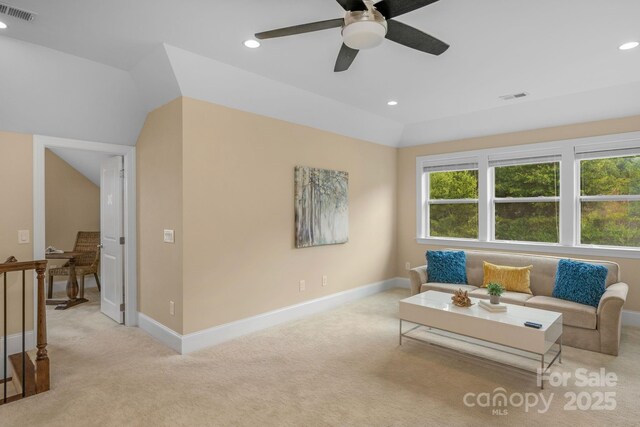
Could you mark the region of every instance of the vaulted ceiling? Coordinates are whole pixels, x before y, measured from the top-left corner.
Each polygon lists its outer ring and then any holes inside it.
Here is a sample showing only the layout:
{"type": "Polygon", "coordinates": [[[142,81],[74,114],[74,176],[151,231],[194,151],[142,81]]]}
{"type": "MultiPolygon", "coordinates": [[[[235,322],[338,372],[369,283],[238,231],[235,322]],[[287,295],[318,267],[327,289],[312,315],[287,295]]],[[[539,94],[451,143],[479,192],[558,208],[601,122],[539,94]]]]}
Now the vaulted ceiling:
{"type": "Polygon", "coordinates": [[[185,95],[389,145],[409,145],[631,115],[640,113],[640,48],[623,52],[617,49],[623,42],[640,39],[640,2],[632,0],[537,0],[442,0],[397,19],[448,42],[452,47],[441,56],[431,56],[386,40],[381,46],[360,53],[348,71],[334,74],[333,67],[341,42],[340,28],[263,41],[260,49],[248,50],[241,43],[258,31],[343,16],[344,11],[335,0],[218,0],[214,1],[118,0],[12,0],[9,4],[38,14],[30,23],[0,15],[9,27],[0,33],[0,52],[6,53],[0,64],[0,87],[12,103],[0,102],[0,126],[24,130],[25,125],[15,113],[26,108],[21,100],[26,96],[32,104],[43,97],[65,111],[63,116],[52,107],[36,106],[50,121],[40,128],[58,136],[99,139],[108,142],[134,143],[146,112],[176,96],[185,95]],[[504,101],[499,96],[527,91],[527,98],[504,101]],[[385,105],[390,98],[400,102],[395,108],[385,105]],[[108,135],[110,125],[123,131],[108,135]],[[74,113],[83,116],[73,124],[74,113]],[[52,86],[65,89],[61,95],[52,86]]]}

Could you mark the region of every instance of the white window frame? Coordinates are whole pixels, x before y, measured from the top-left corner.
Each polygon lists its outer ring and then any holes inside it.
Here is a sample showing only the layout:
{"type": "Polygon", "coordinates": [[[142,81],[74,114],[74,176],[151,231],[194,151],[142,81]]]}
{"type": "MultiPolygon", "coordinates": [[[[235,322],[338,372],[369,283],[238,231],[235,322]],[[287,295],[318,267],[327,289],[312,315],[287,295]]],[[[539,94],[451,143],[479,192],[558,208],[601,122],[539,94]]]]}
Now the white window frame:
{"type": "MultiPolygon", "coordinates": [[[[427,234],[427,237],[431,237],[429,223],[430,225],[430,206],[438,204],[475,204],[479,207],[479,199],[432,199],[429,197],[430,189],[430,172],[424,172],[425,165],[423,164],[422,172],[424,176],[424,181],[425,185],[424,192],[425,196],[423,200],[425,201],[424,220],[422,226],[427,234]]],[[[464,169],[454,168],[448,169],[444,169],[438,172],[447,172],[463,170],[477,170],[474,168],[464,169]]],[[[453,239],[461,241],[473,241],[478,239],[462,238],[448,237],[449,239],[453,239]]],[[[465,159],[458,159],[458,163],[465,159]]]]}
{"type": "MultiPolygon", "coordinates": [[[[526,203],[549,202],[557,202],[561,207],[561,187],[558,196],[532,197],[495,197],[495,167],[502,167],[500,166],[492,166],[491,162],[495,160],[513,160],[512,165],[527,165],[545,163],[557,161],[561,170],[557,173],[561,183],[562,156],[558,153],[550,156],[548,151],[541,152],[537,151],[524,151],[516,155],[512,154],[507,156],[497,156],[489,155],[489,165],[488,176],[490,196],[489,218],[490,224],[490,228],[489,241],[504,242],[514,242],[541,243],[554,244],[547,242],[515,241],[509,240],[499,240],[495,238],[496,226],[496,204],[501,203],[526,203]],[[546,161],[535,161],[536,158],[547,158],[546,161]]],[[[558,219],[560,223],[560,230],[562,227],[561,210],[558,219]]],[[[561,231],[559,231],[558,236],[559,242],[561,238],[561,231]]]]}
{"type": "MultiPolygon", "coordinates": [[[[611,150],[640,149],[640,132],[627,133],[522,145],[417,157],[416,162],[416,221],[417,243],[444,246],[528,251],[570,255],[605,256],[640,259],[640,248],[580,244],[580,202],[585,196],[580,196],[579,161],[576,157],[576,152],[581,153],[606,149],[611,150]],[[494,214],[493,209],[493,168],[489,168],[489,159],[532,157],[542,155],[561,155],[560,170],[560,226],[559,243],[528,242],[520,241],[496,241],[493,237],[494,214]],[[428,173],[424,172],[424,166],[438,164],[444,165],[471,160],[478,163],[478,239],[468,239],[433,237],[428,235],[428,173]]],[[[624,196],[626,200],[637,197],[640,201],[640,196],[624,196]]],[[[532,198],[542,202],[542,198],[532,198]]]]}
{"type": "Polygon", "coordinates": [[[582,202],[604,202],[627,201],[640,201],[640,195],[599,195],[585,196],[581,195],[581,178],[579,173],[580,169],[580,163],[583,161],[595,160],[609,158],[618,158],[627,155],[640,155],[640,153],[613,153],[617,150],[613,149],[614,150],[606,150],[608,154],[604,153],[604,149],[602,155],[595,151],[592,156],[585,152],[586,155],[581,158],[576,158],[576,168],[577,172],[576,177],[576,186],[577,202],[576,211],[577,223],[576,238],[581,246],[596,247],[598,246],[596,245],[581,244],[581,224],[582,202]]]}

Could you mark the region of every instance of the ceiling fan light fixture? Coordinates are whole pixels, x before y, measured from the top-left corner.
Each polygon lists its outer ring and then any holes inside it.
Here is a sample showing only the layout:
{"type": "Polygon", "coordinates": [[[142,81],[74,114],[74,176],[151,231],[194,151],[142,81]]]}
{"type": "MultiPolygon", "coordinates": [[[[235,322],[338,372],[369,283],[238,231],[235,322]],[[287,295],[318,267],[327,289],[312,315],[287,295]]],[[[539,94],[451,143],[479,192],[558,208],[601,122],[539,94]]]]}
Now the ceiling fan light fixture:
{"type": "Polygon", "coordinates": [[[372,0],[362,0],[368,9],[361,11],[349,11],[345,14],[344,21],[344,26],[342,30],[343,41],[345,45],[352,49],[361,50],[373,48],[381,44],[385,37],[387,32],[387,23],[385,17],[378,11],[375,8],[372,0]]]}
{"type": "Polygon", "coordinates": [[[381,44],[385,37],[387,29],[386,22],[372,21],[357,21],[349,24],[343,28],[342,33],[344,43],[352,49],[361,50],[373,48],[381,44]]]}

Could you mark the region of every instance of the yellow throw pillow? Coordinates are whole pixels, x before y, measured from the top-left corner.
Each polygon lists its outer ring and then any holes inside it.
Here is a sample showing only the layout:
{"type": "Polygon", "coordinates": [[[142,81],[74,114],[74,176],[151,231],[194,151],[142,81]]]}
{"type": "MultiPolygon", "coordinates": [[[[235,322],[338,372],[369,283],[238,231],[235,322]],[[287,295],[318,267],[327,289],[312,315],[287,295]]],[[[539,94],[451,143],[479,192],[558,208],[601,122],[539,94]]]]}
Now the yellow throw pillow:
{"type": "Polygon", "coordinates": [[[530,272],[533,266],[531,265],[524,267],[501,266],[492,264],[487,262],[483,262],[484,278],[483,283],[483,287],[487,287],[488,283],[499,283],[508,291],[518,292],[532,294],[530,287],[530,272]]]}

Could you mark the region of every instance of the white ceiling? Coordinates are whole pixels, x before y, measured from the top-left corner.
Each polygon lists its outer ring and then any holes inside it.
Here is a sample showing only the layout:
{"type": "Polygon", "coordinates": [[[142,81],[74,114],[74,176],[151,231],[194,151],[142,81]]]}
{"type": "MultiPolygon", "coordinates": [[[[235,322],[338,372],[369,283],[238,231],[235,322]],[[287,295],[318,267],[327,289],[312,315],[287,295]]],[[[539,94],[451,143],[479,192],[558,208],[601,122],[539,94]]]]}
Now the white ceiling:
{"type": "MultiPolygon", "coordinates": [[[[613,94],[624,93],[627,84],[637,95],[640,78],[640,48],[622,53],[616,47],[626,41],[640,39],[640,0],[482,0],[443,0],[397,19],[448,42],[452,47],[438,58],[387,41],[373,50],[361,52],[348,72],[333,73],[333,66],[341,41],[339,29],[263,41],[262,48],[253,51],[242,47],[242,41],[259,31],[342,16],[342,8],[333,0],[215,0],[183,0],[179,2],[163,0],[55,0],[10,0],[10,4],[38,13],[36,21],[26,23],[2,17],[9,25],[6,36],[55,49],[127,71],[134,70],[141,60],[157,51],[163,43],[339,103],[345,106],[342,120],[349,121],[349,111],[365,113],[352,126],[360,127],[380,116],[388,133],[404,127],[404,134],[398,132],[395,143],[406,145],[560,124],[612,117],[613,94]],[[523,91],[531,96],[517,101],[501,101],[498,96],[523,91]],[[387,99],[398,99],[397,107],[387,107],[387,99]],[[487,127],[485,117],[493,117],[487,127]]],[[[627,102],[623,108],[614,109],[617,115],[640,114],[640,102],[627,102]]],[[[300,102],[294,96],[284,102],[300,102]]],[[[208,98],[191,92],[189,96],[208,98]]],[[[319,114],[311,108],[308,115],[319,114]]],[[[156,104],[147,100],[147,108],[156,104]]],[[[245,81],[239,76],[236,85],[245,81]]]]}

